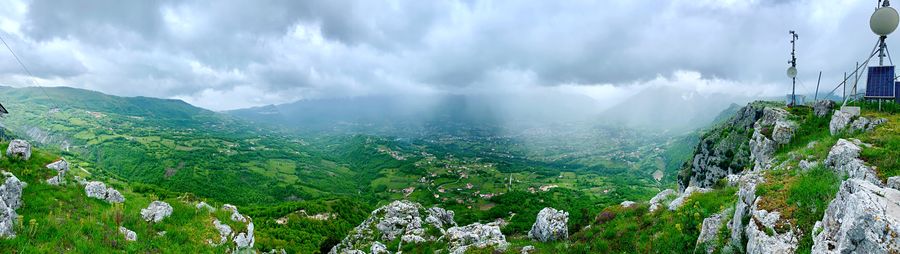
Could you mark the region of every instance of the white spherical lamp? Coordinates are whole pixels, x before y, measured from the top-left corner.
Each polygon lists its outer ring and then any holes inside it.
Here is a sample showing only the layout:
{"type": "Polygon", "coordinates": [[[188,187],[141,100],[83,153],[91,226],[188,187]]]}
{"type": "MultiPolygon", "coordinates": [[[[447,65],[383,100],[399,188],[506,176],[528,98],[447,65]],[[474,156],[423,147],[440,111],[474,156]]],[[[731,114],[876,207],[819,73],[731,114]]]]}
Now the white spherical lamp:
{"type": "Polygon", "coordinates": [[[790,78],[795,78],[797,75],[797,71],[796,67],[789,67],[787,70],[787,76],[790,78]]]}
{"type": "Polygon", "coordinates": [[[873,13],[870,19],[870,27],[872,31],[876,34],[880,36],[885,36],[893,32],[898,27],[898,23],[900,23],[900,16],[896,10],[890,7],[880,7],[873,13]]]}

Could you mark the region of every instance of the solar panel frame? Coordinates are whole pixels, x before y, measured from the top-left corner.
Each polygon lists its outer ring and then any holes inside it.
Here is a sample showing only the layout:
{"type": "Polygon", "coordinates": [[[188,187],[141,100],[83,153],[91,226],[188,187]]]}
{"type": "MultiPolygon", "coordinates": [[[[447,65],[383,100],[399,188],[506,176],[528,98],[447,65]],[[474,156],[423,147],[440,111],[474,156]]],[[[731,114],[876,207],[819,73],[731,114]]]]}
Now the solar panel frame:
{"type": "Polygon", "coordinates": [[[896,103],[900,103],[900,93],[896,93],[896,91],[900,90],[900,82],[895,82],[895,101],[896,103]]]}
{"type": "Polygon", "coordinates": [[[890,98],[895,98],[895,81],[894,83],[895,66],[870,66],[868,69],[867,85],[866,89],[865,98],[877,99],[890,98]]]}

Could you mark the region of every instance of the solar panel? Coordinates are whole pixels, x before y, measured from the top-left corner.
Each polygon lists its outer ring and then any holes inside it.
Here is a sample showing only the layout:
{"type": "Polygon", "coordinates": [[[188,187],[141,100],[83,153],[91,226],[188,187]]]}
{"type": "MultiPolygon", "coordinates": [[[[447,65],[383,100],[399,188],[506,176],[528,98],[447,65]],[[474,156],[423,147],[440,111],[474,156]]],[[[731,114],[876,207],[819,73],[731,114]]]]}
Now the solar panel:
{"type": "Polygon", "coordinates": [[[872,66],[868,68],[867,86],[865,96],[867,98],[895,98],[894,90],[895,86],[894,77],[894,66],[872,66]]]}

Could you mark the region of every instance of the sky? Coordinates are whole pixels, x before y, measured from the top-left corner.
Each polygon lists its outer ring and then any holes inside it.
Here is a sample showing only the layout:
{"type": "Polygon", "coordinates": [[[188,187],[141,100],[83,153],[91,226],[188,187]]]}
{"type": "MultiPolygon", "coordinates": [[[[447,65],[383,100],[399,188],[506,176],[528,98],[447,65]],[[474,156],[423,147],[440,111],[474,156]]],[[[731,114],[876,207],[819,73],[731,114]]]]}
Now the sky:
{"type": "MultiPolygon", "coordinates": [[[[490,1],[468,0],[424,1],[415,0],[357,1],[331,0],[277,1],[129,1],[109,0],[91,1],[0,0],[0,34],[35,76],[30,78],[7,51],[0,51],[0,84],[12,86],[71,86],[124,96],[144,96],[180,99],[211,110],[225,110],[319,98],[334,98],[377,95],[555,92],[579,94],[611,103],[646,89],[667,85],[695,93],[752,96],[780,96],[790,92],[790,81],[785,74],[790,54],[789,29],[798,31],[799,92],[814,93],[818,72],[822,70],[822,90],[831,90],[857,62],[865,60],[877,40],[867,25],[876,0],[795,0],[548,1],[528,0],[490,1]]],[[[889,47],[898,41],[888,37],[889,47]]]]}

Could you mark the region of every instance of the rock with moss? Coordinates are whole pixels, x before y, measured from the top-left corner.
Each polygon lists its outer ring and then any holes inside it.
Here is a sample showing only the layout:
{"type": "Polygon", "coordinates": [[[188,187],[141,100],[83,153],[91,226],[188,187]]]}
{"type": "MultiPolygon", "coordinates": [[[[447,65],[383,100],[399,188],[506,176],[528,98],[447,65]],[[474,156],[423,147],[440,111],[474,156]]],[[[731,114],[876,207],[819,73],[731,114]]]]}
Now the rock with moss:
{"type": "Polygon", "coordinates": [[[135,241],[137,240],[137,236],[135,232],[124,227],[119,226],[121,227],[118,228],[120,233],[123,234],[124,237],[126,241],[135,241]]]}
{"type": "Polygon", "coordinates": [[[870,167],[865,165],[863,161],[858,158],[861,151],[860,146],[851,141],[843,139],[839,139],[835,145],[831,148],[825,161],[825,166],[840,174],[845,175],[851,178],[856,178],[868,181],[880,186],[882,184],[875,171],[870,167]]]}
{"type": "Polygon", "coordinates": [[[449,242],[449,246],[450,253],[457,254],[462,254],[472,247],[481,249],[483,248],[492,247],[496,250],[503,251],[508,247],[508,243],[500,229],[499,222],[486,223],[488,224],[475,223],[460,227],[453,227],[447,230],[447,237],[449,242]]]}
{"type": "Polygon", "coordinates": [[[871,131],[878,126],[887,122],[887,119],[883,118],[870,119],[859,115],[859,112],[855,111],[846,111],[836,110],[830,122],[829,127],[830,132],[832,135],[836,135],[841,132],[846,131],[850,133],[856,133],[860,132],[871,131]]]}
{"type": "Polygon", "coordinates": [[[712,189],[705,188],[701,188],[694,186],[690,186],[680,193],[675,199],[670,202],[668,206],[668,210],[673,211],[677,209],[682,206],[685,200],[691,195],[695,193],[703,193],[708,192],[712,189]]]}
{"type": "Polygon", "coordinates": [[[694,253],[700,253],[704,252],[710,254],[715,252],[716,248],[716,242],[719,237],[719,232],[727,220],[731,210],[726,210],[704,219],[701,225],[701,229],[696,242],[694,253]]]}
{"type": "Polygon", "coordinates": [[[852,178],[843,182],[836,196],[828,206],[823,217],[822,221],[816,223],[813,231],[814,235],[812,253],[900,253],[900,190],[880,187],[870,182],[852,178]]]}
{"type": "Polygon", "coordinates": [[[2,171],[0,174],[0,180],[2,180],[2,185],[0,185],[0,238],[10,238],[15,236],[14,226],[18,216],[16,210],[21,207],[23,203],[22,198],[22,191],[27,185],[10,172],[2,171]]]}
{"type": "Polygon", "coordinates": [[[224,223],[217,219],[213,220],[213,224],[216,229],[219,233],[219,242],[214,242],[211,240],[209,240],[210,245],[216,246],[227,243],[229,239],[233,238],[234,232],[230,226],[224,223]]]}
{"type": "Polygon", "coordinates": [[[745,229],[747,240],[746,253],[751,254],[780,253],[795,253],[798,247],[799,242],[799,238],[792,228],[789,224],[780,228],[786,228],[786,232],[780,232],[776,227],[776,223],[789,223],[782,220],[780,212],[774,211],[767,211],[758,207],[759,200],[757,200],[751,208],[750,213],[750,220],[745,229]]]}
{"type": "Polygon", "coordinates": [[[813,107],[814,114],[819,117],[823,117],[827,116],[828,113],[831,112],[835,105],[835,102],[830,100],[820,100],[815,103],[813,107]]]}
{"type": "Polygon", "coordinates": [[[54,170],[57,174],[53,177],[47,180],[47,183],[51,185],[59,185],[64,183],[65,179],[65,174],[69,169],[68,162],[64,159],[60,159],[56,161],[47,165],[46,164],[46,168],[54,170]]]}
{"type": "Polygon", "coordinates": [[[780,108],[765,108],[763,111],[763,116],[754,124],[754,128],[752,136],[749,142],[750,152],[750,157],[753,164],[754,171],[765,170],[770,168],[776,150],[778,146],[789,143],[793,135],[797,128],[795,123],[789,120],[790,113],[780,108]]]}
{"type": "Polygon", "coordinates": [[[743,224],[744,218],[749,216],[751,207],[755,202],[757,198],[756,193],[756,186],[765,180],[757,173],[747,173],[749,174],[742,175],[738,181],[739,188],[737,193],[738,199],[735,208],[733,216],[730,223],[731,235],[731,245],[737,248],[743,249],[744,230],[746,225],[743,224]]]}
{"type": "Polygon", "coordinates": [[[6,155],[13,158],[17,158],[21,159],[26,160],[30,159],[32,151],[31,146],[27,141],[22,140],[18,139],[13,139],[9,144],[6,153],[6,155]]]}
{"type": "Polygon", "coordinates": [[[564,240],[568,238],[568,230],[567,226],[568,220],[568,213],[564,211],[548,207],[541,210],[538,214],[536,220],[528,234],[530,239],[542,242],[564,240]]]}
{"type": "Polygon", "coordinates": [[[676,195],[675,191],[671,189],[665,189],[654,196],[649,202],[649,212],[653,212],[657,210],[662,206],[662,202],[664,202],[668,200],[672,197],[676,195]]]}

